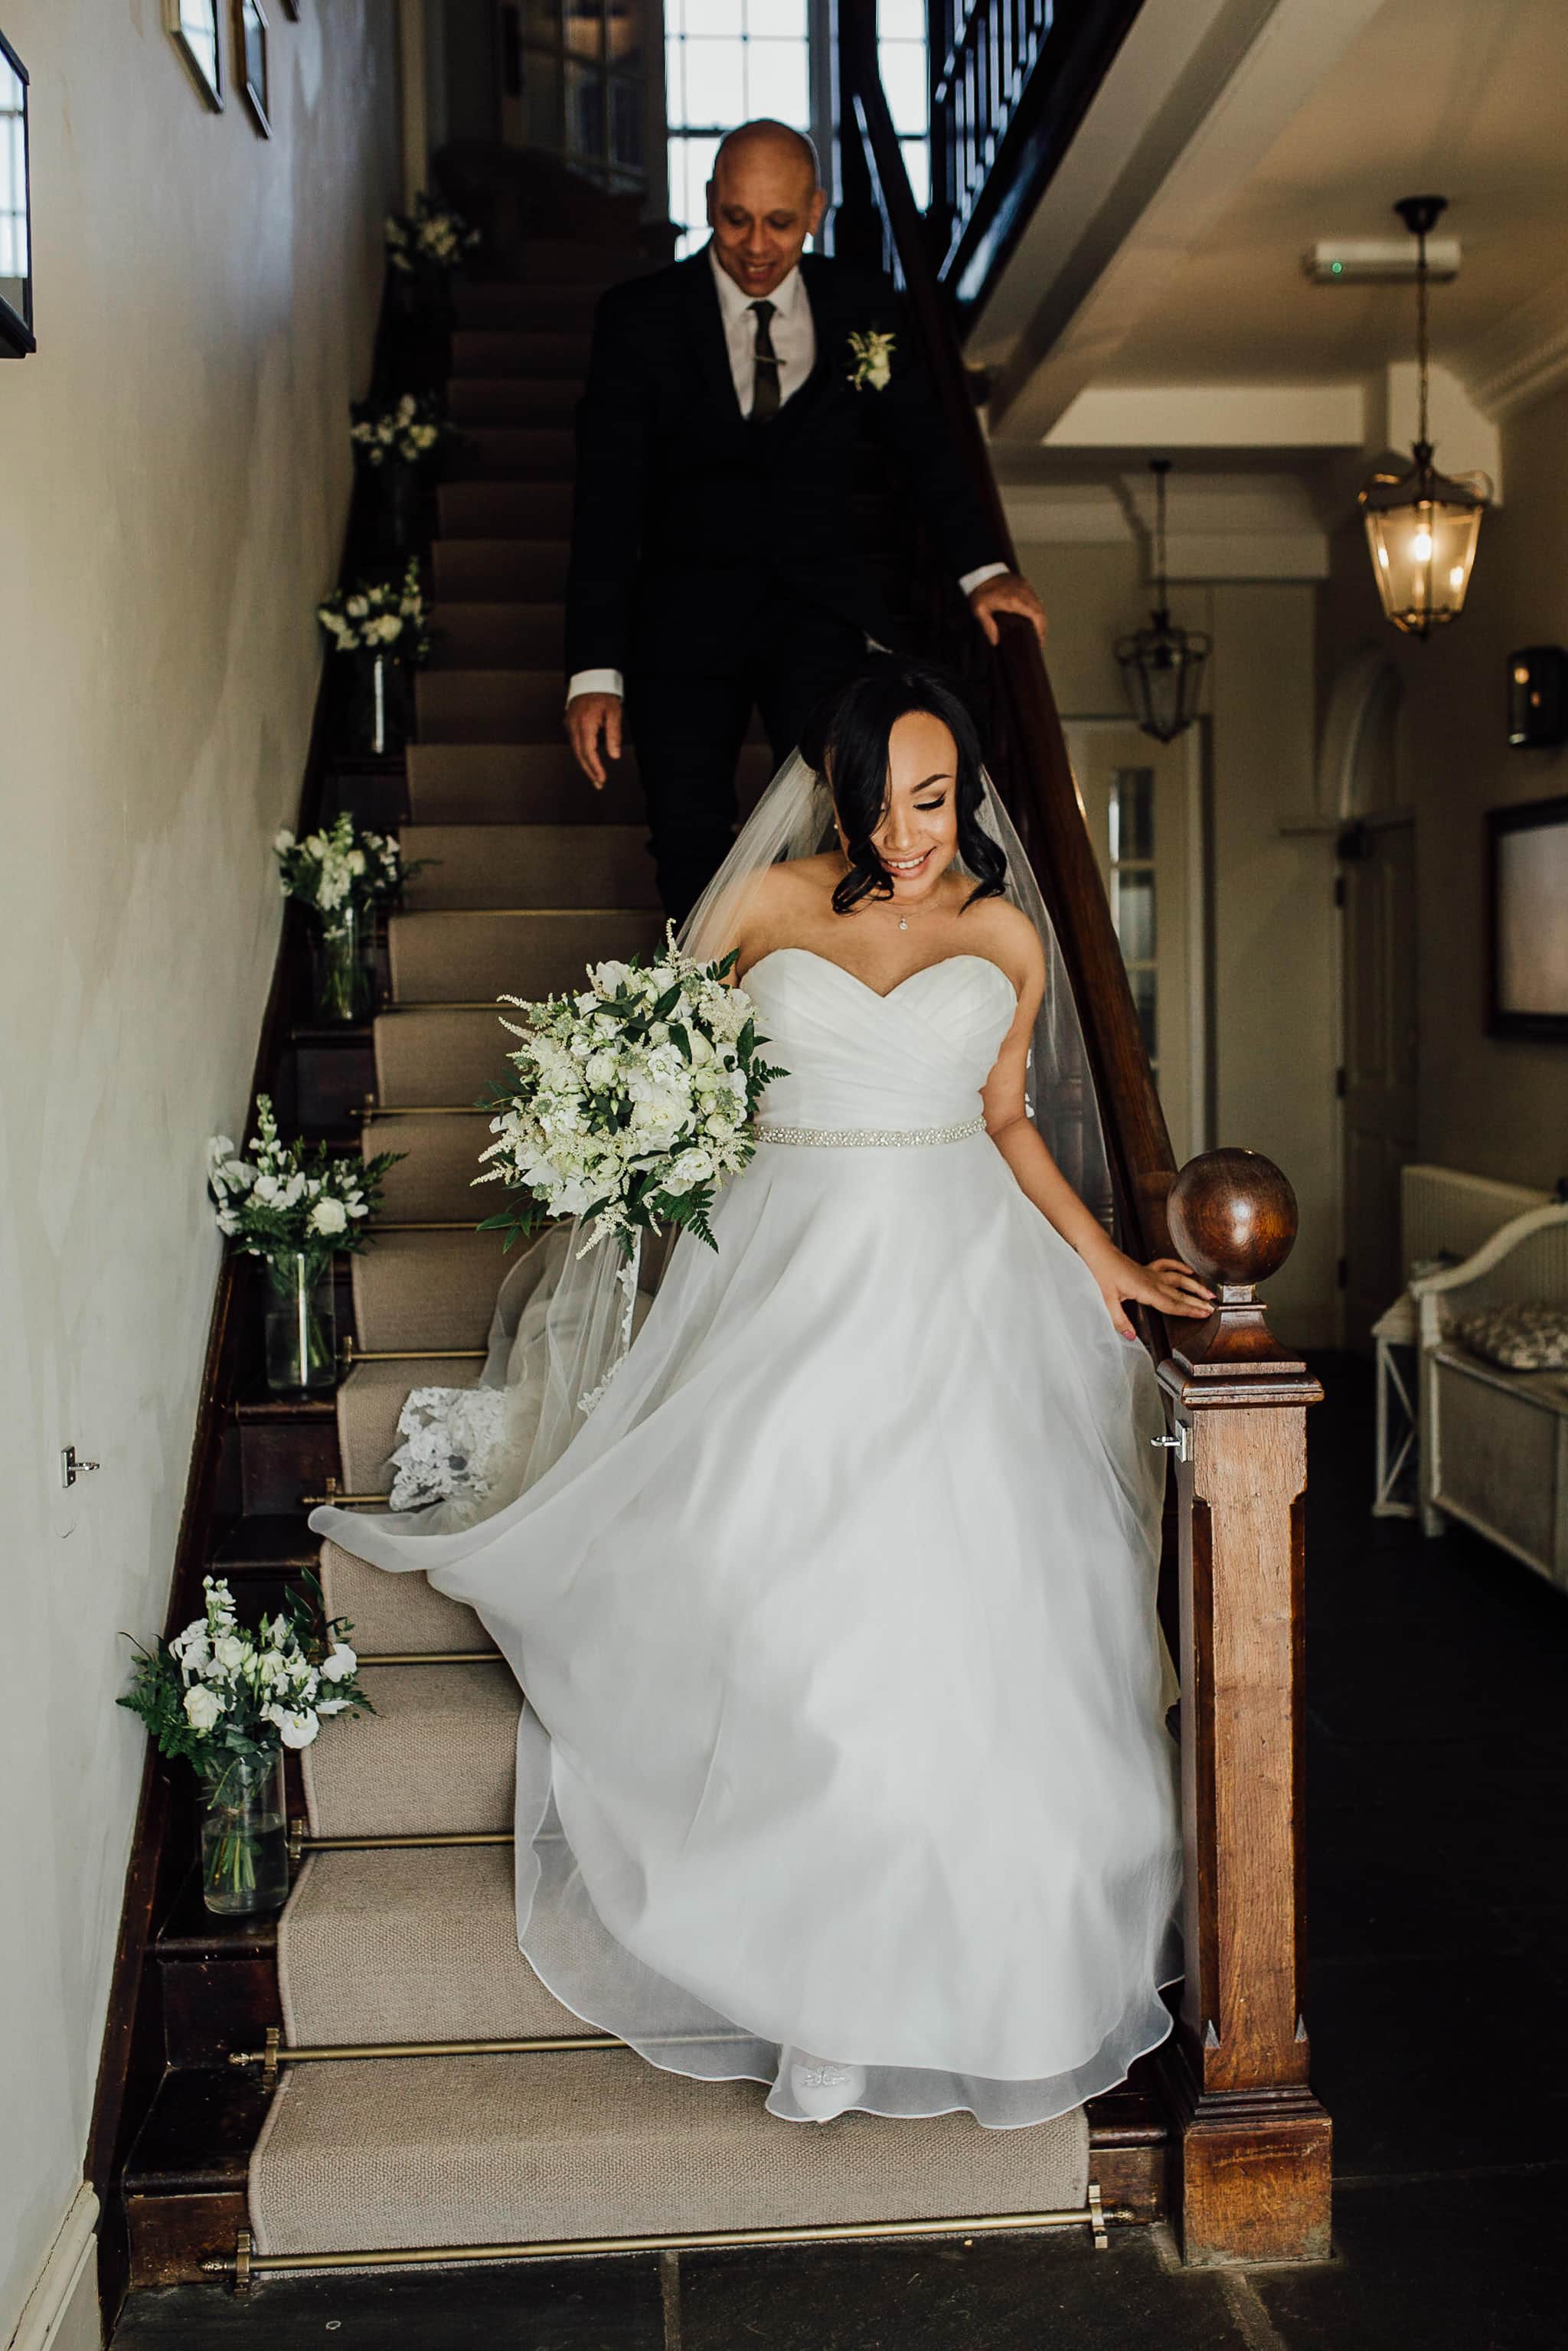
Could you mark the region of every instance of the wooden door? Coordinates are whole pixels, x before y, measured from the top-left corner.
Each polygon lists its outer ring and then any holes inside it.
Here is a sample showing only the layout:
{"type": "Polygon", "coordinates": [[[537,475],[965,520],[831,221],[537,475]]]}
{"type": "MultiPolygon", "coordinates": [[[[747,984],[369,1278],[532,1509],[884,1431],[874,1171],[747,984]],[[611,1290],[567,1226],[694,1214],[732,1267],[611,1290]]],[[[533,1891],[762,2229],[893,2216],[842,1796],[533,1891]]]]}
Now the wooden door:
{"type": "Polygon", "coordinates": [[[1357,821],[1339,836],[1338,896],[1342,910],[1343,1045],[1338,1083],[1343,1101],[1343,1337],[1359,1353],[1372,1352],[1371,1324],[1401,1293],[1406,1274],[1400,1254],[1400,1173],[1416,1153],[1417,1048],[1414,824],[1406,817],[1357,821]]]}

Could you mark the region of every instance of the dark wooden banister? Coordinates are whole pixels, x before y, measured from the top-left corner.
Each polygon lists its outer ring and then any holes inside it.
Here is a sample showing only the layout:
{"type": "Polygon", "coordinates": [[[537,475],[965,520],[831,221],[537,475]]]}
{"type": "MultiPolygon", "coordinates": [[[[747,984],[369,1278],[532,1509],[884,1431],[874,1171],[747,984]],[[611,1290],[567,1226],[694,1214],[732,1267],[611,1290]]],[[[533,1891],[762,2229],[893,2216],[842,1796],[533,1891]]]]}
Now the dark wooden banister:
{"type": "MultiPolygon", "coordinates": [[[[1180,1672],[1185,1966],[1177,2031],[1156,2056],[1172,2124],[1172,2201],[1186,2258],[1197,2262],[1326,2259],[1330,2249],[1331,2125],[1311,2090],[1301,1989],[1304,1968],[1301,1822],[1306,1408],[1322,1395],[1303,1363],[1275,1341],[1256,1288],[1287,1256],[1297,1228],[1295,1197],[1281,1171],[1253,1153],[1213,1151],[1175,1174],[1173,1155],[1043,659],[1029,624],[1004,617],[992,669],[992,758],[1057,931],[1083,1029],[1126,1247],[1145,1259],[1175,1249],[1214,1289],[1220,1302],[1207,1322],[1149,1330],[1176,1445],[1174,1650],[1180,1672]]],[[[1009,561],[1016,559],[959,347],[880,82],[871,0],[840,0],[840,91],[861,138],[845,149],[846,192],[875,204],[903,278],[908,317],[975,494],[1009,561]]]]}
{"type": "MultiPolygon", "coordinates": [[[[1032,628],[1018,617],[1001,616],[997,657],[998,739],[990,747],[1010,813],[1027,846],[1061,946],[1085,1037],[1127,1240],[1131,1252],[1145,1259],[1169,1252],[1164,1202],[1175,1174],[1174,1156],[1103,883],[1078,797],[1050,678],[1032,628]]],[[[1010,564],[1018,561],[962,357],[933,264],[879,78],[864,16],[846,18],[853,111],[873,169],[873,191],[902,272],[904,298],[949,428],[967,465],[976,496],[1010,564]]]]}

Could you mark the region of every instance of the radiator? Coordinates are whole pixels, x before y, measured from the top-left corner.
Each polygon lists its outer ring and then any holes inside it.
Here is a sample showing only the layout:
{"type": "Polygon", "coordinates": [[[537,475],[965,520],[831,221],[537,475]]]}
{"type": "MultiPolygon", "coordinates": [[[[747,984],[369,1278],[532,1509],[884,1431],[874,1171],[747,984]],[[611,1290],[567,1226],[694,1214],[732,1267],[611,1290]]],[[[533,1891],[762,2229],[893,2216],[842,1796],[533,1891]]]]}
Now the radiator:
{"type": "Polygon", "coordinates": [[[1401,1215],[1403,1259],[1406,1269],[1446,1252],[1459,1260],[1467,1259],[1506,1222],[1527,1210],[1549,1203],[1551,1193],[1438,1166],[1409,1164],[1402,1171],[1401,1215]]]}

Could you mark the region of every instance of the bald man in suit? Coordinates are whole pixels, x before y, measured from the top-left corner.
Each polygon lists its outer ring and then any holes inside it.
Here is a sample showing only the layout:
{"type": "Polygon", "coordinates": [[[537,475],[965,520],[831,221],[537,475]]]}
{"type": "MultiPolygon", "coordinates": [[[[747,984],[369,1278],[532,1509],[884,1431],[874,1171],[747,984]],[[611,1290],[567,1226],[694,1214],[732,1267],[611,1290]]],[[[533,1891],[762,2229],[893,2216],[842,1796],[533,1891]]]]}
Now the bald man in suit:
{"type": "Polygon", "coordinates": [[[583,772],[597,789],[630,734],[645,794],[661,895],[671,916],[684,919],[734,837],[736,760],[755,706],[779,764],[795,746],[810,710],[863,662],[868,643],[894,643],[898,629],[875,568],[857,543],[851,512],[865,442],[878,442],[991,642],[998,611],[1022,612],[1044,636],[1044,613],[972,498],[889,281],[803,250],[826,211],[811,142],[781,124],[757,121],[731,133],[719,149],[707,194],[711,242],[686,261],[612,287],[598,305],[588,379],[578,413],[576,496],[567,603],[568,735],[583,772]],[[888,337],[879,362],[862,365],[851,337],[888,337]]]}

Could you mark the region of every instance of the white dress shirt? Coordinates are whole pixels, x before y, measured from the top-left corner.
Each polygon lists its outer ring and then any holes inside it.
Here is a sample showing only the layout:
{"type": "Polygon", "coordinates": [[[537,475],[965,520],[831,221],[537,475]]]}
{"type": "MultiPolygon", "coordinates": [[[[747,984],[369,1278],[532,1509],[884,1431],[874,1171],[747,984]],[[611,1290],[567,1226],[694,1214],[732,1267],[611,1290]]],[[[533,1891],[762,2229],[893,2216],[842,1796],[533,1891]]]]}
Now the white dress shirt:
{"type": "MultiPolygon", "coordinates": [[[[814,321],[800,269],[797,264],[767,298],[774,305],[769,335],[778,360],[780,406],[806,383],[817,360],[814,321]]],[[[716,286],[737,400],[742,415],[748,415],[755,397],[756,303],[722,267],[711,241],[706,252],[716,286]]],[[[591,692],[622,695],[623,679],[618,669],[601,668],[578,672],[569,681],[568,700],[591,692]]],[[[957,584],[966,596],[988,579],[1006,573],[1008,565],[995,561],[964,575],[957,584]]]]}

